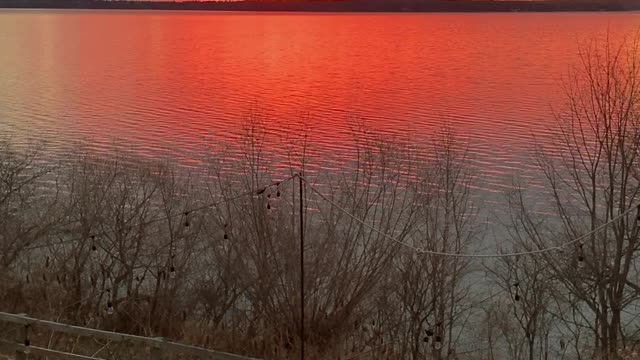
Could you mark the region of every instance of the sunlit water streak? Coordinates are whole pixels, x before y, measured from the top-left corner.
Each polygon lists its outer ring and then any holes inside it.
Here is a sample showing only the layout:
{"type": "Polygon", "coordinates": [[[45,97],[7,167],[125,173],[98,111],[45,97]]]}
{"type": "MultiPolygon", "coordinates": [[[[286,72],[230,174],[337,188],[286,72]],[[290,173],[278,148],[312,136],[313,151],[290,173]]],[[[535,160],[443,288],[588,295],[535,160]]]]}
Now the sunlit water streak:
{"type": "Polygon", "coordinates": [[[307,132],[312,171],[343,171],[353,165],[355,130],[361,125],[380,138],[425,145],[446,124],[468,143],[471,163],[477,173],[479,197],[490,204],[503,202],[504,192],[511,190],[513,178],[522,177],[540,191],[540,175],[531,156],[535,136],[543,144],[554,130],[550,107],[561,108],[563,99],[561,81],[569,66],[577,62],[578,43],[609,31],[615,40],[636,31],[640,23],[639,13],[485,14],[313,14],[85,11],[0,11],[0,130],[21,145],[44,139],[50,156],[61,158],[79,141],[97,151],[109,151],[114,145],[150,158],[173,158],[186,167],[201,167],[213,152],[241,159],[243,124],[248,118],[259,118],[265,126],[265,151],[275,159],[274,172],[287,171],[289,150],[300,145],[301,133],[307,132]]]}

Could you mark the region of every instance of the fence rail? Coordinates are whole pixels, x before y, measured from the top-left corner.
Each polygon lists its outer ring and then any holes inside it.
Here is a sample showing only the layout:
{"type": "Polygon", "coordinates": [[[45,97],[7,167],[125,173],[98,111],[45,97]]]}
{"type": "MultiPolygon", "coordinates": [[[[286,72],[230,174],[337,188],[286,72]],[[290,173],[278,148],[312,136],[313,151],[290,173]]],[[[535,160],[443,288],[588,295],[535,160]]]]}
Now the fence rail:
{"type": "Polygon", "coordinates": [[[150,348],[151,360],[162,360],[165,354],[172,353],[180,353],[194,355],[201,359],[218,360],[260,360],[233,354],[210,350],[193,346],[166,341],[161,338],[152,338],[93,329],[59,323],[45,320],[35,319],[23,314],[13,314],[0,312],[0,322],[10,323],[23,326],[16,342],[12,342],[0,340],[0,346],[16,354],[16,360],[25,360],[27,353],[53,357],[61,359],[80,360],[92,359],[100,360],[100,358],[62,352],[30,345],[26,341],[28,328],[35,327],[43,328],[52,331],[66,334],[112,341],[117,343],[124,342],[143,345],[150,348]]]}

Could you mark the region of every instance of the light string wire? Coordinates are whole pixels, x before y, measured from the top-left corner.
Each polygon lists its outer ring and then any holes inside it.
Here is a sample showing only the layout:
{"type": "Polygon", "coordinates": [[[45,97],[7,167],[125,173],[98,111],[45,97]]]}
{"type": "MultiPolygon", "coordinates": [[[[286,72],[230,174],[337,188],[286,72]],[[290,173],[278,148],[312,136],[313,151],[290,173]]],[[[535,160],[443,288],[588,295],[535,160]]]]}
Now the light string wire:
{"type": "MultiPolygon", "coordinates": [[[[231,202],[250,195],[259,195],[265,192],[268,188],[276,187],[295,178],[299,178],[303,180],[308,187],[322,199],[356,222],[390,240],[421,254],[446,257],[467,258],[498,258],[513,257],[531,255],[561,250],[571,245],[579,242],[600,231],[633,211],[637,207],[631,207],[622,213],[589,232],[570,241],[556,246],[528,251],[507,253],[487,254],[475,254],[451,253],[422,249],[402,241],[393,236],[379,230],[354,215],[333,201],[325,195],[313,185],[303,176],[299,174],[295,174],[282,180],[271,183],[256,190],[249,191],[224,199],[197,207],[186,210],[182,212],[153,219],[143,222],[131,224],[132,227],[149,225],[178,217],[187,216],[192,213],[204,210],[226,203],[231,202]]],[[[22,249],[22,251],[26,251],[74,242],[87,238],[83,236],[54,243],[30,246],[22,249]]],[[[113,230],[106,230],[104,231],[90,234],[88,238],[93,238],[106,235],[115,231],[113,230]]]]}
{"type": "Polygon", "coordinates": [[[301,178],[310,189],[325,201],[356,222],[369,229],[390,240],[421,254],[445,257],[462,258],[499,258],[514,257],[532,255],[562,250],[564,248],[583,240],[605,228],[635,210],[640,210],[640,206],[636,207],[631,207],[622,213],[587,233],[568,242],[555,246],[528,251],[506,253],[486,254],[449,253],[423,249],[416,247],[400,240],[393,236],[379,230],[365,222],[334,202],[315,187],[305,178],[299,174],[297,176],[301,178]]]}
{"type": "MultiPolygon", "coordinates": [[[[237,200],[244,197],[254,195],[260,195],[270,188],[276,187],[297,177],[297,175],[292,175],[282,180],[273,182],[255,190],[248,191],[234,196],[193,208],[174,214],[156,218],[147,221],[131,224],[131,228],[149,225],[159,222],[169,220],[173,218],[187,216],[192,213],[204,210],[237,200]]],[[[23,248],[19,251],[27,251],[75,242],[104,236],[114,232],[114,230],[107,230],[97,233],[91,233],[88,237],[84,236],[70,239],[54,243],[30,246],[23,248]]]]}

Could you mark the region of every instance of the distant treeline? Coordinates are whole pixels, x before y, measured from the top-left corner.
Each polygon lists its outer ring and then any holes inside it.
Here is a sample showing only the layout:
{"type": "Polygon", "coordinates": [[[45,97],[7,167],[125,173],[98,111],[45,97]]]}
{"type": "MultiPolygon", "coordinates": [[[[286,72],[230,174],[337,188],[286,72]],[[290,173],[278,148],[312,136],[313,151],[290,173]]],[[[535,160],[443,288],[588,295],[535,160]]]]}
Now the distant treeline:
{"type": "Polygon", "coordinates": [[[185,2],[165,1],[121,1],[99,0],[0,0],[0,8],[50,8],[73,9],[137,9],[160,10],[212,10],[235,11],[307,11],[330,12],[504,12],[527,11],[549,12],[554,11],[607,11],[640,10],[640,0],[583,0],[535,1],[445,0],[304,0],[298,1],[276,0],[214,1],[189,1],[185,2]]]}

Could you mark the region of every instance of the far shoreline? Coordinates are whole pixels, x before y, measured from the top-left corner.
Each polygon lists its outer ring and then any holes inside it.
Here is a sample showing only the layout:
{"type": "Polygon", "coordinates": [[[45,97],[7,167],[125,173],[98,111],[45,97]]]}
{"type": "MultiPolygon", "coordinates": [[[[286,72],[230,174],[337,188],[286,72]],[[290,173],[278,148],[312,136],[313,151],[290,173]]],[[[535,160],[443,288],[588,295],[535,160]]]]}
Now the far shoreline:
{"type": "Polygon", "coordinates": [[[352,11],[348,10],[341,11],[335,10],[253,10],[249,9],[235,10],[229,10],[209,9],[205,10],[197,9],[151,9],[129,8],[74,8],[52,7],[0,7],[0,12],[5,11],[59,11],[63,12],[84,11],[89,12],[93,11],[100,12],[141,12],[160,13],[164,12],[168,13],[172,12],[224,14],[224,13],[247,14],[253,13],[276,14],[346,14],[388,14],[392,15],[431,14],[497,14],[513,15],[524,14],[601,14],[631,14],[636,13],[640,14],[640,9],[624,10],[561,10],[547,11],[541,10],[519,11],[510,12],[510,11],[489,10],[483,11],[418,11],[372,10],[356,10],[352,11]]]}
{"type": "Polygon", "coordinates": [[[608,12],[629,12],[640,11],[640,0],[621,1],[591,0],[526,1],[507,0],[503,1],[479,0],[428,0],[424,1],[404,0],[307,0],[300,1],[264,0],[220,1],[186,1],[182,2],[168,1],[72,0],[0,0],[0,9],[68,10],[138,10],[161,11],[200,11],[223,12],[280,12],[303,13],[493,13],[525,13],[608,12]]]}

